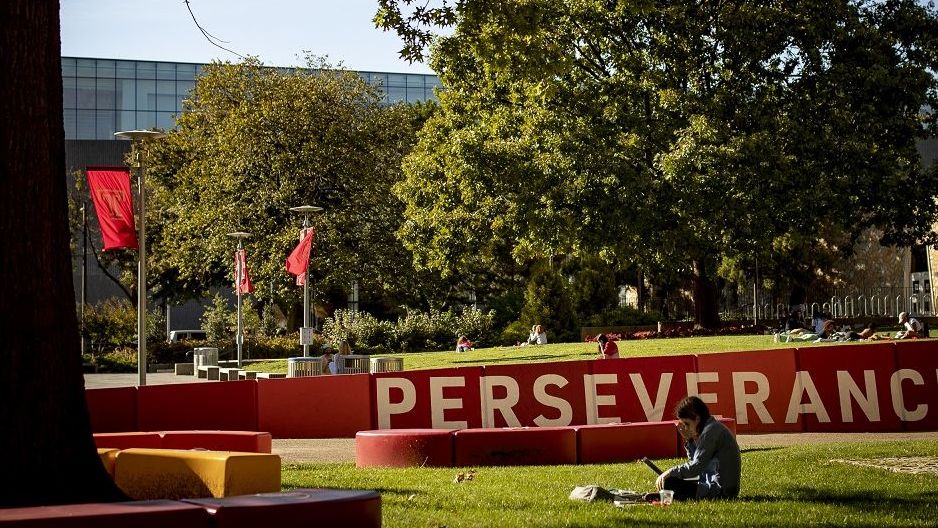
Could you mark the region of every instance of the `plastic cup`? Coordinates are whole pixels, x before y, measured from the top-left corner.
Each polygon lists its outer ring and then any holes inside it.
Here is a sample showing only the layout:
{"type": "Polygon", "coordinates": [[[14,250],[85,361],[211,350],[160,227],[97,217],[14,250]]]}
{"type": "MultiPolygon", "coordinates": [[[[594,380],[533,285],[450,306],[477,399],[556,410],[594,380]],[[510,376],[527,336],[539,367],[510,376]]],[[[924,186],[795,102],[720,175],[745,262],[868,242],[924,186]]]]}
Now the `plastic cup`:
{"type": "Polygon", "coordinates": [[[673,501],[674,491],[670,490],[660,490],[660,501],[663,506],[671,505],[673,501]]]}

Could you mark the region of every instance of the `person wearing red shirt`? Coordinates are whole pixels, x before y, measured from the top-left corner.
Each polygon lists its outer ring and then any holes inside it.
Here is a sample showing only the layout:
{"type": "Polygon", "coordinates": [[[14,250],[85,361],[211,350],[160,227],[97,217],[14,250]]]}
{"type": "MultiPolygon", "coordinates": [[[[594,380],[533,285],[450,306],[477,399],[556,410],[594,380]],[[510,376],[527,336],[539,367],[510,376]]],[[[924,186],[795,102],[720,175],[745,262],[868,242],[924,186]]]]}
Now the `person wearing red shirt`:
{"type": "Polygon", "coordinates": [[[619,358],[618,348],[615,342],[611,340],[604,334],[599,334],[597,337],[598,347],[600,354],[597,359],[612,359],[619,358]]]}

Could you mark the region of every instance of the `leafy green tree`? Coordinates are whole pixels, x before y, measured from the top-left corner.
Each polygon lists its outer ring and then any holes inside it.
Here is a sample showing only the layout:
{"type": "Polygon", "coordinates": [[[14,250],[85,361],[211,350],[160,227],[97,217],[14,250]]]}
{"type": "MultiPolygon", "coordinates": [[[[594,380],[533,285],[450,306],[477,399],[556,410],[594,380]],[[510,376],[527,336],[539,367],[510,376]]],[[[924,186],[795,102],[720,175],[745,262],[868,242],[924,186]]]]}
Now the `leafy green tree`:
{"type": "Polygon", "coordinates": [[[407,179],[394,189],[406,206],[401,235],[420,266],[447,274],[481,263],[522,262],[585,253],[637,263],[656,276],[676,276],[693,283],[696,322],[707,327],[718,324],[716,278],[727,262],[771,261],[780,247],[796,253],[834,245],[847,252],[867,227],[881,228],[884,244],[934,242],[938,173],[920,168],[914,141],[933,133],[938,83],[933,73],[938,65],[938,26],[934,9],[911,0],[881,2],[809,0],[784,3],[703,0],[665,3],[537,0],[490,2],[471,0],[414,8],[412,0],[380,0],[375,24],[403,36],[402,56],[420,60],[431,41],[431,64],[447,88],[440,96],[441,110],[428,120],[404,166],[407,179]],[[434,32],[439,25],[453,28],[445,37],[434,32]]]}
{"type": "Polygon", "coordinates": [[[575,329],[577,322],[570,298],[570,293],[564,278],[559,272],[544,262],[540,262],[532,268],[531,275],[525,293],[520,320],[527,328],[537,325],[542,325],[546,331],[550,333],[552,340],[565,341],[576,338],[575,329]]]}
{"type": "Polygon", "coordinates": [[[216,294],[213,298],[212,305],[205,310],[201,319],[201,326],[206,332],[206,336],[210,341],[217,342],[232,339],[233,335],[230,330],[230,325],[232,318],[232,311],[229,307],[227,301],[220,295],[216,294]]]}
{"type": "Polygon", "coordinates": [[[390,186],[401,177],[400,161],[415,139],[414,132],[432,109],[428,106],[384,105],[379,91],[352,72],[331,69],[323,62],[310,59],[309,68],[287,71],[264,67],[254,59],[238,64],[215,64],[205,68],[168,138],[151,146],[148,179],[151,183],[152,271],[162,289],[155,294],[172,299],[204,296],[210,286],[232,283],[234,242],[225,234],[239,230],[253,233],[245,242],[249,268],[257,289],[254,297],[281,305],[290,323],[301,319],[302,291],[284,268],[284,260],[297,243],[302,217],[288,208],[308,203],[325,209],[309,218],[317,233],[311,261],[311,283],[314,299],[334,287],[346,288],[354,278],[364,291],[392,292],[416,290],[418,277],[409,272],[411,257],[393,235],[400,224],[402,204],[390,193],[390,186]]]}

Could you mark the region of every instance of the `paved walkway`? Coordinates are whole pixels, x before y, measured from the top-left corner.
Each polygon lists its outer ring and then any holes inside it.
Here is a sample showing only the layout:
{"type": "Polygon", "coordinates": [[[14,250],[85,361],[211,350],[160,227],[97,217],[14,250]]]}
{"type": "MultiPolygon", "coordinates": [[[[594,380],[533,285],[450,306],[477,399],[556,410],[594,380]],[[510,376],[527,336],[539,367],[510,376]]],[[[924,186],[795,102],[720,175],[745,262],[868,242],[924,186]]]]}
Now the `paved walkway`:
{"type": "MultiPolygon", "coordinates": [[[[136,386],[138,381],[138,373],[114,374],[90,374],[86,373],[84,376],[86,389],[117,387],[136,386]]],[[[194,376],[178,376],[173,373],[164,373],[147,373],[146,378],[146,385],[153,385],[200,382],[208,381],[203,378],[201,379],[194,376]]]]}

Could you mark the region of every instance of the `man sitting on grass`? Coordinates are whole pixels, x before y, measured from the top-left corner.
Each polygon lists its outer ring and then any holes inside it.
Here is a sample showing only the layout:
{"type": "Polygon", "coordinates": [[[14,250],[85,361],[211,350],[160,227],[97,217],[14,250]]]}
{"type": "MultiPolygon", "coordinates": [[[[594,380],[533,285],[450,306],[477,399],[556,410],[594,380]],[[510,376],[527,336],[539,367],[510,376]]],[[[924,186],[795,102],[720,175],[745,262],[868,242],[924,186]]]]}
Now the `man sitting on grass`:
{"type": "Polygon", "coordinates": [[[922,337],[923,324],[915,318],[910,316],[906,311],[899,314],[899,324],[904,327],[894,336],[898,339],[908,339],[922,337]]]}
{"type": "MultiPolygon", "coordinates": [[[[712,417],[706,404],[697,396],[689,396],[679,403],[674,412],[679,420],[678,429],[684,439],[688,462],[671,468],[663,472],[657,479],[655,484],[657,490],[673,490],[675,500],[700,499],[720,499],[735,498],[739,495],[741,470],[741,456],[739,447],[731,431],[719,421],[712,417]]],[[[657,500],[656,494],[650,494],[646,499],[657,500]]]]}

